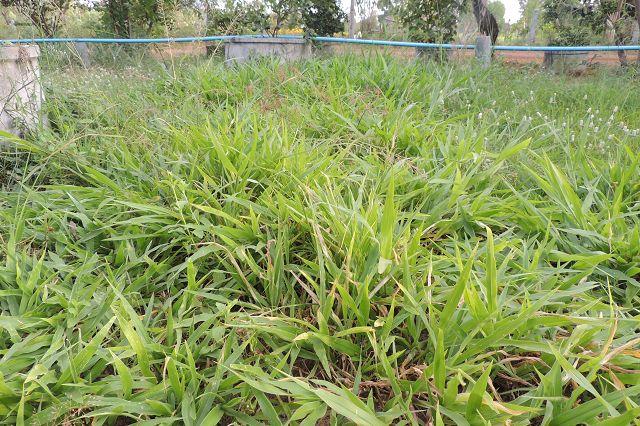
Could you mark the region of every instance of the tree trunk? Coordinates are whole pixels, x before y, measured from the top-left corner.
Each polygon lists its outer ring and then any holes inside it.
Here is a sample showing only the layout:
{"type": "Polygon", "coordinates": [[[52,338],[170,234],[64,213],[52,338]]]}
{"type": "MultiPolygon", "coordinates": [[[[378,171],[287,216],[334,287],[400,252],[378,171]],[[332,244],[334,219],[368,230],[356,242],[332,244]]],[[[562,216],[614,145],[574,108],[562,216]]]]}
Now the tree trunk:
{"type": "Polygon", "coordinates": [[[203,14],[204,36],[208,35],[209,25],[210,7],[209,0],[205,0],[203,4],[203,14]]]}
{"type": "Polygon", "coordinates": [[[535,9],[533,12],[532,18],[530,23],[529,24],[528,43],[530,44],[534,44],[536,40],[536,34],[538,22],[539,14],[539,9],[535,9]]]}
{"type": "MultiPolygon", "coordinates": [[[[619,60],[622,67],[626,67],[628,64],[626,53],[624,50],[619,50],[617,51],[619,60]]],[[[620,46],[620,43],[617,39],[616,41],[616,45],[620,46]]]]}
{"type": "Polygon", "coordinates": [[[354,38],[355,36],[356,18],[356,14],[355,10],[356,8],[356,4],[355,0],[350,0],[349,20],[348,25],[348,37],[350,38],[354,38]]]}
{"type": "Polygon", "coordinates": [[[473,0],[472,2],[474,17],[475,17],[478,28],[480,34],[490,36],[491,38],[492,45],[495,45],[499,33],[499,29],[495,18],[492,13],[488,9],[487,0],[473,0]]]}
{"type": "Polygon", "coordinates": [[[5,22],[7,26],[11,27],[13,30],[14,24],[13,20],[9,18],[8,14],[8,10],[3,8],[3,9],[0,13],[1,13],[5,22]]]}
{"type": "MultiPolygon", "coordinates": [[[[622,18],[622,10],[626,3],[626,0],[619,0],[618,3],[615,14],[615,18],[613,22],[613,26],[615,35],[615,42],[617,46],[619,46],[624,43],[623,39],[624,35],[620,33],[620,25],[616,26],[622,18]]],[[[625,50],[618,50],[617,52],[620,63],[622,67],[627,67],[628,63],[625,50]]]]}

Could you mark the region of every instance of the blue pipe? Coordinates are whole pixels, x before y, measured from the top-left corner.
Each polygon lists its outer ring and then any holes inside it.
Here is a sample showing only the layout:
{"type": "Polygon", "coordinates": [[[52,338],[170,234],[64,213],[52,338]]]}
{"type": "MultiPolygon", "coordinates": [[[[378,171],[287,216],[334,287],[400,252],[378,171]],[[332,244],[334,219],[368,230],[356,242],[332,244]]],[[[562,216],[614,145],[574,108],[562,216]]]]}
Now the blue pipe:
{"type": "Polygon", "coordinates": [[[372,45],[405,47],[440,49],[474,49],[476,45],[474,45],[431,43],[397,41],[382,40],[358,39],[331,37],[312,37],[313,41],[332,43],[342,43],[351,44],[372,45]]]}
{"type": "Polygon", "coordinates": [[[164,43],[173,43],[217,41],[224,40],[238,36],[205,36],[203,37],[162,38],[121,39],[111,38],[44,38],[22,39],[16,39],[0,40],[0,45],[8,43],[9,44],[38,43],[38,44],[53,43],[77,43],[82,42],[86,43],[107,44],[114,44],[118,43],[127,44],[141,44],[164,43]]]}
{"type": "MultiPolygon", "coordinates": [[[[0,40],[0,45],[7,43],[11,44],[30,43],[52,43],[77,42],[107,44],[113,44],[117,43],[130,44],[175,43],[221,41],[239,37],[270,37],[266,35],[244,35],[240,36],[226,35],[221,36],[186,37],[176,38],[152,38],[130,39],[102,38],[44,38],[0,40]]],[[[430,43],[364,39],[355,39],[335,37],[311,37],[315,41],[325,43],[337,43],[382,46],[389,46],[431,49],[474,49],[475,45],[441,43],[430,43]]],[[[605,51],[635,51],[640,50],[640,45],[608,46],[498,46],[492,48],[498,51],[522,51],[545,52],[582,52],[605,51]]],[[[278,37],[289,38],[302,38],[301,36],[291,35],[284,35],[278,37]]]]}
{"type": "Polygon", "coordinates": [[[496,46],[492,49],[502,51],[524,51],[547,52],[551,51],[556,52],[580,52],[603,51],[633,51],[640,50],[640,45],[622,45],[620,46],[496,46]]]}
{"type": "MultiPolygon", "coordinates": [[[[360,39],[339,38],[331,37],[312,37],[313,40],[321,42],[347,43],[369,45],[375,45],[422,48],[443,49],[475,49],[475,45],[452,44],[430,43],[411,42],[395,41],[360,39]]],[[[568,51],[566,52],[575,51],[581,52],[592,51],[614,51],[625,50],[627,51],[640,50],[640,45],[612,46],[502,46],[498,45],[493,47],[494,50],[507,51],[568,51]]]]}

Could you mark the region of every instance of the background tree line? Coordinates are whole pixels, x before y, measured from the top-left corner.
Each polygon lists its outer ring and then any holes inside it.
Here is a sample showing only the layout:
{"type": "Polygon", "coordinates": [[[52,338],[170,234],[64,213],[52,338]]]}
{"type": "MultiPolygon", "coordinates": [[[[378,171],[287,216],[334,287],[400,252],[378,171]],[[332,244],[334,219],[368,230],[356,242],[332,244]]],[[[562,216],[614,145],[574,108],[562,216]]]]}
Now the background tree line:
{"type": "Polygon", "coordinates": [[[69,9],[89,11],[100,18],[93,25],[98,26],[101,34],[122,38],[169,33],[177,23],[177,17],[189,12],[191,19],[201,22],[206,34],[268,33],[275,36],[283,31],[295,30],[314,35],[346,34],[351,37],[366,34],[387,38],[398,38],[429,42],[450,42],[459,38],[461,23],[473,21],[473,31],[490,36],[495,44],[498,34],[503,34],[504,39],[515,34],[532,42],[536,40],[553,45],[579,45],[602,42],[626,44],[632,43],[640,25],[640,0],[519,0],[522,16],[519,22],[510,26],[504,19],[504,6],[496,0],[350,0],[349,15],[342,11],[340,0],[0,0],[4,21],[10,22],[6,12],[10,9],[24,18],[44,36],[51,37],[58,34],[69,9]]]}
{"type": "Polygon", "coordinates": [[[221,1],[207,0],[87,0],[83,1],[63,0],[0,0],[6,25],[10,23],[7,12],[8,8],[12,8],[29,22],[42,36],[51,37],[56,35],[66,15],[71,7],[100,12],[100,29],[103,33],[120,38],[128,38],[153,34],[163,30],[170,30],[174,24],[176,13],[180,11],[190,11],[196,17],[204,21],[207,34],[269,33],[276,36],[282,29],[301,28],[312,35],[329,35],[344,31],[346,15],[335,0],[225,0],[221,1]]]}

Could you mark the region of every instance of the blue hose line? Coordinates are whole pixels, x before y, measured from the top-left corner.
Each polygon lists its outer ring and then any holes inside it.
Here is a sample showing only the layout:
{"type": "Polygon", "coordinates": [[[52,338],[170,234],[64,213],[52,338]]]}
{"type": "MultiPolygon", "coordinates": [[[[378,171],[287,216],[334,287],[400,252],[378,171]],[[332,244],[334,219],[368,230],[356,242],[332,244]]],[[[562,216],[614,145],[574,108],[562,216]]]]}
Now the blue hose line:
{"type": "Polygon", "coordinates": [[[142,44],[165,43],[174,43],[217,41],[221,41],[238,36],[205,36],[203,37],[164,38],[117,39],[115,38],[43,38],[21,39],[12,39],[4,40],[0,39],[0,45],[5,44],[14,44],[35,43],[39,44],[56,43],[78,43],[82,42],[86,43],[105,44],[142,44]]]}
{"type": "Polygon", "coordinates": [[[393,46],[400,47],[407,47],[431,49],[475,49],[474,45],[451,44],[431,43],[414,42],[394,41],[382,40],[360,39],[343,38],[333,37],[312,37],[312,40],[319,42],[334,43],[356,44],[365,45],[393,46]]]}
{"type": "Polygon", "coordinates": [[[580,52],[611,51],[636,51],[640,50],[640,45],[623,45],[621,46],[495,46],[493,50],[506,51],[523,51],[546,52],[580,52]]]}
{"type": "MultiPolygon", "coordinates": [[[[376,40],[327,37],[312,37],[314,41],[333,43],[344,43],[368,45],[375,45],[422,48],[441,49],[475,49],[475,45],[452,44],[430,43],[411,42],[376,40]]],[[[612,46],[502,46],[498,45],[493,47],[494,50],[507,51],[543,51],[576,52],[599,51],[640,50],[640,45],[612,46]]]]}
{"type": "MultiPolygon", "coordinates": [[[[43,38],[21,39],[10,39],[0,40],[0,44],[14,44],[35,43],[39,44],[52,43],[77,43],[118,44],[184,43],[193,42],[222,41],[240,37],[270,37],[266,35],[225,35],[223,36],[185,37],[177,38],[150,38],[128,39],[106,38],[43,38]]],[[[342,38],[338,37],[311,37],[313,41],[324,43],[336,43],[381,46],[388,46],[433,49],[474,49],[476,45],[440,43],[429,43],[383,40],[342,38]]],[[[640,45],[606,46],[498,46],[492,48],[497,51],[520,51],[543,52],[584,52],[609,51],[640,51],[640,45]]],[[[284,35],[280,38],[302,38],[302,36],[290,35],[284,35]]]]}

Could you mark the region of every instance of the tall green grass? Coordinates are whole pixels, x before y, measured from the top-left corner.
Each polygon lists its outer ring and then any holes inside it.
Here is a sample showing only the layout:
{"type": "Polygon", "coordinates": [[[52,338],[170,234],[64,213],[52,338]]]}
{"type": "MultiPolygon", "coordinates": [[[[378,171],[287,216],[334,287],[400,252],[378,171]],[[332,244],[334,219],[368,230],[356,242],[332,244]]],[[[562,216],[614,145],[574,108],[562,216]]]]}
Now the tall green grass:
{"type": "Polygon", "coordinates": [[[523,425],[630,424],[639,414],[640,162],[640,93],[632,76],[602,74],[576,79],[497,67],[485,72],[471,67],[404,63],[384,56],[346,57],[281,66],[267,62],[235,68],[213,63],[146,70],[52,75],[47,82],[49,129],[28,140],[12,140],[2,154],[5,167],[0,200],[0,415],[6,423],[185,424],[519,424],[523,425]]]}

